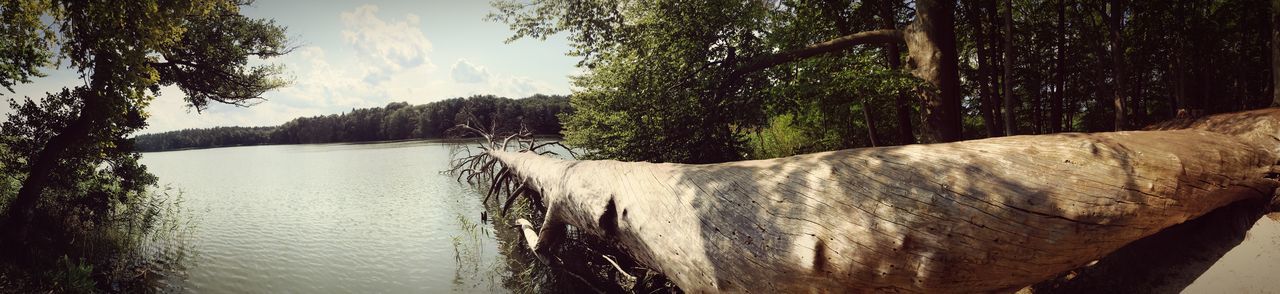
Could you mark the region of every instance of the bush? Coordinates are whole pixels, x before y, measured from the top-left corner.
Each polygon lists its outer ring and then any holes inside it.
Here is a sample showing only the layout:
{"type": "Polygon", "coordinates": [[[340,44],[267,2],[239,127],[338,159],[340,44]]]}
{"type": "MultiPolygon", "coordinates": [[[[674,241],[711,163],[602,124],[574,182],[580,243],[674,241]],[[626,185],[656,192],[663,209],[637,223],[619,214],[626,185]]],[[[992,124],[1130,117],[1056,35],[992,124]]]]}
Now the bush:
{"type": "Polygon", "coordinates": [[[59,267],[56,269],[46,274],[57,292],[66,293],[93,293],[96,289],[96,284],[91,275],[93,271],[93,266],[84,262],[82,259],[73,263],[65,254],[59,261],[59,267]]]}
{"type": "Polygon", "coordinates": [[[0,253],[0,280],[0,286],[19,288],[19,292],[41,292],[78,293],[107,292],[145,293],[166,290],[158,281],[165,276],[178,274],[188,260],[188,237],[193,227],[187,213],[181,206],[181,194],[168,189],[153,188],[110,204],[104,215],[78,205],[42,205],[31,225],[27,250],[10,250],[0,253]],[[26,273],[43,273],[35,277],[26,273]]]}

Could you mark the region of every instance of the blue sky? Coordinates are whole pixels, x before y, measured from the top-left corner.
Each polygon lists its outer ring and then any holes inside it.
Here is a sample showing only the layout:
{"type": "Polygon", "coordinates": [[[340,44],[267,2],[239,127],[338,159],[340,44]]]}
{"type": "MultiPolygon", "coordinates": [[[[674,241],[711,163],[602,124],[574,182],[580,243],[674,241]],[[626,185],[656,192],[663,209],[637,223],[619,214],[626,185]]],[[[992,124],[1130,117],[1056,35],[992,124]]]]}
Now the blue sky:
{"type": "MultiPolygon", "coordinates": [[[[355,108],[381,106],[390,102],[405,101],[416,104],[475,94],[491,94],[516,98],[536,94],[569,94],[568,76],[576,72],[577,58],[566,55],[570,48],[562,37],[539,40],[522,39],[509,44],[503,42],[512,35],[506,24],[483,20],[491,10],[488,1],[392,1],[358,2],[324,1],[260,1],[242,11],[245,15],[273,19],[287,27],[292,41],[301,46],[290,55],[266,61],[286,65],[286,77],[293,79],[293,85],[264,94],[266,101],[249,108],[215,105],[201,114],[184,106],[181,92],[175,88],[166,88],[150,107],[150,126],[143,133],[218,126],[250,126],[277,125],[295,117],[339,113],[355,108]]],[[[15,88],[16,93],[3,95],[40,97],[46,92],[82,83],[73,71],[48,69],[49,76],[15,88]]],[[[5,102],[0,111],[9,113],[5,102]]]]}

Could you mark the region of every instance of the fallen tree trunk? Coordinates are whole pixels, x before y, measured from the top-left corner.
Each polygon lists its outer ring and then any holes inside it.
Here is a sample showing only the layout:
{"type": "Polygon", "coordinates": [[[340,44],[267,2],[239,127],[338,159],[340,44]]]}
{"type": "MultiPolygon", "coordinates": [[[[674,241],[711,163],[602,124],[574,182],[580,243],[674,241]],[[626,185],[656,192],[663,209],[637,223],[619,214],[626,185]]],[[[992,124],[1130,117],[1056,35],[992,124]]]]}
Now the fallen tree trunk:
{"type": "Polygon", "coordinates": [[[1280,154],[1280,108],[1213,116],[1202,120],[1163,126],[1164,130],[1006,137],[951,143],[842,150],[774,159],[698,165],[607,161],[574,161],[491,148],[484,153],[504,168],[494,180],[509,180],[520,188],[535,191],[548,210],[535,237],[532,223],[523,222],[531,248],[543,255],[562,237],[566,225],[616,242],[640,262],[664,274],[687,292],[785,292],[820,291],[845,292],[964,292],[1014,290],[1096,260],[1130,242],[1241,199],[1272,196],[1278,184],[1272,172],[1280,154]]]}

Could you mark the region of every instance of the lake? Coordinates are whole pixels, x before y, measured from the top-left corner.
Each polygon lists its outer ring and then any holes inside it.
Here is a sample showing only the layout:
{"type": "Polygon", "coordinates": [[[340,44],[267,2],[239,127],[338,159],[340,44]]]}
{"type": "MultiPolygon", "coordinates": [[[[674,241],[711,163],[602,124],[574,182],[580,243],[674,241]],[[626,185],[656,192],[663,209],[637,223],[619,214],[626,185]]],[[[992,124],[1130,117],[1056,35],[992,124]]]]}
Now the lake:
{"type": "Polygon", "coordinates": [[[447,168],[451,150],[457,143],[419,141],[390,143],[256,146],[145,153],[142,161],[162,184],[180,192],[194,227],[189,241],[195,253],[183,278],[169,280],[194,293],[340,293],[503,292],[502,279],[508,272],[490,228],[479,221],[483,208],[476,192],[439,172],[447,168]]]}

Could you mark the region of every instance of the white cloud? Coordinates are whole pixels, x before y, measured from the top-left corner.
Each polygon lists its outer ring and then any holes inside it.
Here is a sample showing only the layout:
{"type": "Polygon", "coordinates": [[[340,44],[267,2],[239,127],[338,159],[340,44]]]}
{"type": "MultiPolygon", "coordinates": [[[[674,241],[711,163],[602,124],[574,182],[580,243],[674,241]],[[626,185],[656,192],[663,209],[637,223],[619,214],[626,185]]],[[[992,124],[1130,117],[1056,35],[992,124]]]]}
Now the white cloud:
{"type": "Polygon", "coordinates": [[[342,31],[343,39],[352,46],[365,62],[365,81],[375,83],[384,81],[397,72],[421,66],[433,67],[428,57],[433,44],[428,40],[419,27],[420,23],[419,17],[413,14],[406,14],[403,19],[387,21],[377,17],[378,7],[374,5],[364,5],[353,10],[341,13],[340,18],[344,26],[342,31]]]}
{"type": "Polygon", "coordinates": [[[302,47],[288,55],[268,61],[285,65],[288,75],[293,81],[292,85],[263,94],[267,100],[249,109],[215,104],[201,114],[185,108],[180,90],[165,88],[164,93],[151,107],[150,127],[143,132],[149,133],[191,128],[204,128],[216,126],[251,126],[278,125],[298,117],[333,114],[360,108],[383,106],[390,102],[404,101],[419,104],[446,98],[485,94],[516,98],[537,94],[567,93],[569,89],[528,77],[504,74],[504,68],[492,67],[462,59],[457,59],[447,71],[437,69],[431,62],[432,44],[419,28],[421,19],[409,13],[398,19],[382,19],[377,15],[379,8],[370,4],[342,13],[338,15],[343,25],[342,42],[302,47]]]}
{"type": "Polygon", "coordinates": [[[459,59],[451,68],[451,75],[454,81],[461,83],[480,83],[489,81],[490,76],[489,72],[482,66],[475,65],[463,59],[459,59]]]}
{"type": "Polygon", "coordinates": [[[473,63],[464,59],[458,59],[451,68],[451,81],[434,81],[430,88],[441,94],[451,97],[490,94],[512,98],[520,98],[538,94],[565,93],[568,89],[556,89],[545,82],[522,76],[516,76],[493,73],[485,66],[473,63]]]}
{"type": "Polygon", "coordinates": [[[361,106],[366,99],[374,98],[378,95],[383,95],[379,87],[374,87],[374,83],[359,79],[351,67],[335,66],[330,61],[340,61],[340,58],[329,56],[326,51],[318,47],[303,47],[283,59],[289,71],[293,73],[294,83],[290,86],[267,95],[284,98],[281,102],[298,106],[335,106],[346,107],[361,106]]]}

